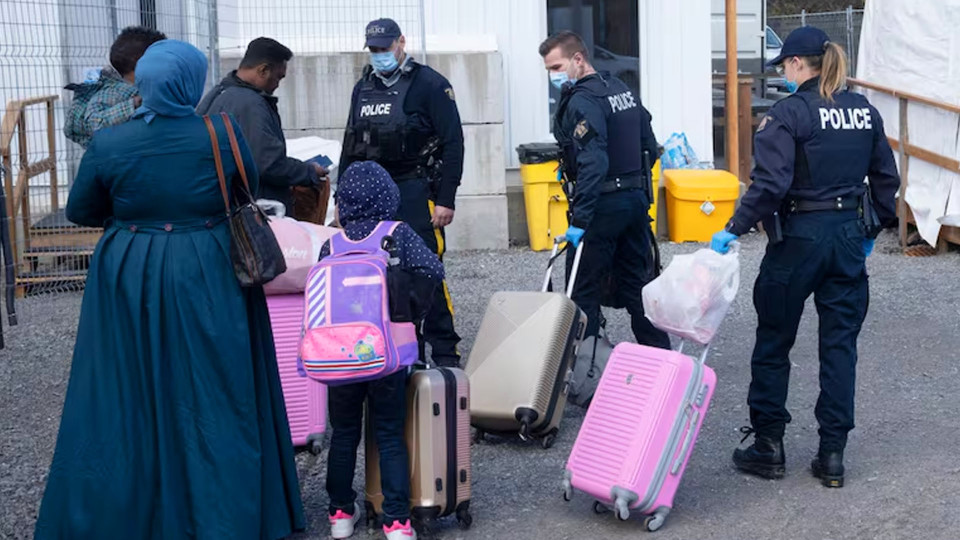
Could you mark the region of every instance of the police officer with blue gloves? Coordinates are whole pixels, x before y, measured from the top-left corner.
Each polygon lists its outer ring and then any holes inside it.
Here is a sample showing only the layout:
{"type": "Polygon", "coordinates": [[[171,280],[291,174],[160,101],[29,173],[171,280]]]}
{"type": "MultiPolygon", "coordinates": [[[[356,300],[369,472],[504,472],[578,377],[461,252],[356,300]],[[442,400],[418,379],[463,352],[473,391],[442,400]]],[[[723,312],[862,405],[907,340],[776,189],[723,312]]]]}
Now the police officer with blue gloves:
{"type": "MultiPolygon", "coordinates": [[[[562,31],[546,39],[538,48],[552,84],[561,89],[561,98],[554,120],[554,134],[562,150],[562,170],[570,203],[570,224],[565,236],[574,247],[584,242],[581,262],[572,298],[588,317],[587,337],[599,334],[601,300],[608,296],[611,288],[615,291],[609,305],[626,308],[631,315],[633,332],[638,343],[663,348],[670,348],[670,338],[644,317],[641,290],[656,274],[654,251],[655,247],[648,214],[650,203],[650,160],[643,160],[644,153],[655,160],[657,145],[651,126],[651,116],[630,89],[620,80],[604,72],[597,73],[589,62],[588,52],[582,39],[574,32],[562,31]]],[[[567,259],[568,277],[574,256],[571,249],[567,259]]]]}
{"type": "Polygon", "coordinates": [[[734,451],[733,462],[740,470],[767,478],[781,478],[785,473],[784,430],[791,418],[786,408],[790,362],[788,355],[795,340],[805,301],[813,293],[819,316],[820,396],[814,410],[819,424],[820,445],[811,470],[827,488],[844,486],[843,454],[849,432],[854,426],[854,394],[858,335],[867,312],[869,296],[865,261],[881,228],[896,225],[895,198],[900,180],[879,112],[861,95],[845,90],[847,63],[844,50],[819,29],[807,26],[793,31],[784,42],[781,55],[771,62],[783,73],[793,94],[775,104],[760,124],[755,137],[755,167],[751,176],[753,182],[726,228],[713,236],[712,249],[725,254],[731,242],[761,221],[770,239],[753,292],[758,318],[757,338],[751,362],[752,376],[748,399],[752,427],[741,428],[746,437],[756,435],[752,446],[734,451]]]}
{"type": "MultiPolygon", "coordinates": [[[[370,63],[353,89],[350,114],[346,128],[339,171],[344,171],[353,161],[372,160],[384,167],[398,184],[402,201],[397,218],[409,224],[441,259],[445,250],[444,228],[454,220],[455,198],[462,174],[464,149],[462,129],[454,92],[449,82],[433,69],[417,62],[405,52],[405,39],[398,24],[390,19],[377,19],[366,26],[366,46],[370,52],[370,63]]],[[[461,341],[454,328],[452,302],[445,282],[438,290],[424,323],[424,338],[431,346],[433,362],[441,366],[458,366],[460,360],[456,345],[461,341]]]]}

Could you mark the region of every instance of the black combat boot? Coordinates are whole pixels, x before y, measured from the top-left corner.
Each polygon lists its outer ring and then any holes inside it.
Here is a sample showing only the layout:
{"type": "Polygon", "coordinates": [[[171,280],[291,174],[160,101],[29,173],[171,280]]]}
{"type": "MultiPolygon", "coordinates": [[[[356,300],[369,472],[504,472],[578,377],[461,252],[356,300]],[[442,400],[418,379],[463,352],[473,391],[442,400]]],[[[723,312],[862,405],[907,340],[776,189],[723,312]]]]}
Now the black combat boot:
{"type": "Polygon", "coordinates": [[[745,435],[741,443],[745,441],[751,434],[755,434],[755,443],[745,449],[736,449],[733,454],[734,465],[743,472],[769,479],[782,479],[785,474],[785,456],[782,438],[772,438],[755,433],[751,427],[740,428],[745,435]]]}
{"type": "Polygon", "coordinates": [[[830,488],[842,488],[844,484],[844,478],[843,451],[828,451],[820,450],[814,459],[811,464],[811,470],[814,476],[820,479],[823,486],[830,488]]]}

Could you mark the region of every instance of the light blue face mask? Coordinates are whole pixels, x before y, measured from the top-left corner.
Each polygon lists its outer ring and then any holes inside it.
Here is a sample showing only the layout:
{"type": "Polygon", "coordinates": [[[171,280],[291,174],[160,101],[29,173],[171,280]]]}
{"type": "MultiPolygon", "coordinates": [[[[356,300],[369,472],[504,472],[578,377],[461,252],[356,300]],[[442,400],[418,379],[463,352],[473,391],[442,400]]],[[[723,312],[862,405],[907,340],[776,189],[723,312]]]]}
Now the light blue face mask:
{"type": "Polygon", "coordinates": [[[383,74],[392,72],[397,68],[399,64],[393,52],[391,51],[386,51],[384,52],[370,53],[370,62],[375,71],[383,74]]]}
{"type": "Polygon", "coordinates": [[[790,93],[794,93],[798,90],[799,84],[795,81],[786,80],[785,83],[786,90],[790,93]]]}
{"type": "Polygon", "coordinates": [[[549,72],[549,78],[552,85],[559,90],[562,89],[563,85],[568,82],[575,84],[577,80],[569,77],[567,73],[565,72],[549,72]]]}

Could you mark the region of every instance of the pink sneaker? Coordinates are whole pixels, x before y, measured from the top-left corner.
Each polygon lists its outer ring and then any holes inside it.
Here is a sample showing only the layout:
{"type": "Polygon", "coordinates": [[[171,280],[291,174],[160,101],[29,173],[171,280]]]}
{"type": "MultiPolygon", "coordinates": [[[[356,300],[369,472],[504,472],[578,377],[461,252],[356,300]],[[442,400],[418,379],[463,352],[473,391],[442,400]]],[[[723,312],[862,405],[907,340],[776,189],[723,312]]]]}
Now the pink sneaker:
{"type": "Polygon", "coordinates": [[[339,540],[351,537],[354,533],[354,529],[356,524],[360,518],[359,506],[355,502],[354,511],[352,515],[346,513],[342,510],[338,510],[335,514],[329,517],[331,528],[331,534],[332,538],[339,540]]]}
{"type": "Polygon", "coordinates": [[[416,531],[411,526],[409,519],[402,523],[399,521],[394,521],[390,528],[385,525],[382,527],[387,540],[416,540],[417,536],[416,531]]]}

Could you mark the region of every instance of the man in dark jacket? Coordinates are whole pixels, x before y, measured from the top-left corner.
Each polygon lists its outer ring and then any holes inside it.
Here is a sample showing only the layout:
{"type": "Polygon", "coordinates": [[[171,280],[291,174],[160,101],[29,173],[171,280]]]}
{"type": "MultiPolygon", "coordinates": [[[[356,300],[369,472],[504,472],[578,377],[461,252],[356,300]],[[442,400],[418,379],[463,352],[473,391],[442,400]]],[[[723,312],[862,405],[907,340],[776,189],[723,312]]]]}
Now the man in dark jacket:
{"type": "Polygon", "coordinates": [[[238,69],[228,75],[204,97],[196,111],[202,115],[213,115],[226,112],[234,116],[239,124],[257,165],[261,182],[260,192],[256,197],[277,200],[285,204],[287,215],[293,216],[293,186],[319,187],[326,179],[327,172],[319,165],[288,157],[277,104],[278,100],[273,94],[286,74],[287,63],[293,56],[289,49],[273,39],[262,37],[252,40],[238,69]]]}

